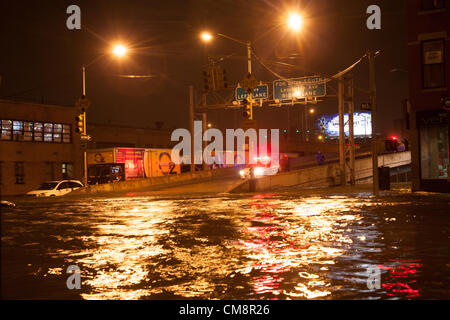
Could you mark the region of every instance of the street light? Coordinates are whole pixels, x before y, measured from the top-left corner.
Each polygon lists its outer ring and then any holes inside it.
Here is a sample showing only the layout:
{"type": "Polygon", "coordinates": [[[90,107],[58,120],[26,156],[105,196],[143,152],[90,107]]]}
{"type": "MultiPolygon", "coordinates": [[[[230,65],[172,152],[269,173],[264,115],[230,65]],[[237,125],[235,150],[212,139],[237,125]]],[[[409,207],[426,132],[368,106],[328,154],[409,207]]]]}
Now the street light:
{"type": "Polygon", "coordinates": [[[299,14],[295,12],[290,12],[292,13],[289,13],[287,21],[287,26],[288,24],[289,28],[295,32],[297,32],[301,30],[303,25],[303,17],[299,14]]]}
{"type": "Polygon", "coordinates": [[[115,44],[112,50],[112,52],[113,54],[118,57],[124,57],[128,50],[124,45],[120,44],[115,44]]]}
{"type": "Polygon", "coordinates": [[[201,35],[202,40],[206,42],[207,42],[211,41],[212,37],[211,33],[207,32],[203,32],[201,35]]]}
{"type": "MultiPolygon", "coordinates": [[[[128,51],[126,47],[124,45],[120,44],[115,44],[112,50],[112,54],[120,58],[126,55],[127,51],[128,51]]],[[[82,98],[85,99],[86,97],[86,67],[84,64],[82,67],[82,98]]],[[[86,117],[86,110],[84,109],[82,113],[83,125],[83,131],[81,135],[82,140],[83,139],[89,136],[87,134],[86,117]]],[[[84,184],[86,187],[88,182],[87,179],[87,162],[86,151],[84,151],[83,159],[84,163],[84,184]]],[[[98,58],[88,64],[88,66],[97,61],[98,59],[98,58]]]]}
{"type": "MultiPolygon", "coordinates": [[[[212,40],[213,35],[219,36],[233,41],[242,45],[246,46],[247,50],[247,68],[248,74],[252,74],[252,61],[251,54],[252,56],[251,42],[249,41],[244,42],[244,41],[239,40],[224,34],[218,33],[211,34],[210,32],[205,31],[200,35],[201,39],[205,42],[208,42],[212,40]]],[[[252,109],[252,95],[253,94],[249,93],[248,98],[250,102],[250,110],[253,110],[252,109]]],[[[251,111],[249,120],[253,120],[253,115],[252,111],[251,111]]]]}

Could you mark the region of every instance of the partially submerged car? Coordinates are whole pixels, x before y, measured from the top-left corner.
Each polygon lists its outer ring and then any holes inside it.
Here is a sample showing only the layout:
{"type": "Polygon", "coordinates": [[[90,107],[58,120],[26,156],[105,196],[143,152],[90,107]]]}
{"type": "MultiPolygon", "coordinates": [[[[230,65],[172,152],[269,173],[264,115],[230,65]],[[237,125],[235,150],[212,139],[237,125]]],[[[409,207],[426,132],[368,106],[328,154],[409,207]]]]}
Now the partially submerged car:
{"type": "Polygon", "coordinates": [[[259,157],[255,159],[256,164],[252,164],[243,169],[239,171],[239,173],[242,179],[248,179],[253,177],[256,178],[269,175],[274,175],[278,173],[280,169],[280,165],[272,165],[271,158],[267,156],[261,158],[259,157]]]}
{"type": "Polygon", "coordinates": [[[26,193],[27,196],[43,197],[58,196],[62,196],[82,187],[84,186],[80,181],[76,180],[62,180],[60,181],[52,181],[43,183],[38,189],[26,193]]]}

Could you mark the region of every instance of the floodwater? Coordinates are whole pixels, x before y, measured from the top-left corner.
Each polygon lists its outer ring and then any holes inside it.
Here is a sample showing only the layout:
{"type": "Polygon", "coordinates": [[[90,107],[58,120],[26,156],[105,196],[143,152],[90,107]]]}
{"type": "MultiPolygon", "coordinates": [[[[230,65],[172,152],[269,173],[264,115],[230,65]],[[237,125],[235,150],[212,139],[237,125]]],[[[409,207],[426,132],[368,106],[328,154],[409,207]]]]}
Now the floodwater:
{"type": "Polygon", "coordinates": [[[312,191],[306,192],[291,192],[271,194],[174,197],[134,196],[90,198],[19,199],[15,209],[2,209],[1,268],[2,298],[10,299],[450,299],[450,197],[446,195],[428,194],[387,193],[376,199],[365,193],[339,193],[312,191]],[[68,265],[77,265],[81,271],[81,289],[68,290],[66,284],[68,265]]]}

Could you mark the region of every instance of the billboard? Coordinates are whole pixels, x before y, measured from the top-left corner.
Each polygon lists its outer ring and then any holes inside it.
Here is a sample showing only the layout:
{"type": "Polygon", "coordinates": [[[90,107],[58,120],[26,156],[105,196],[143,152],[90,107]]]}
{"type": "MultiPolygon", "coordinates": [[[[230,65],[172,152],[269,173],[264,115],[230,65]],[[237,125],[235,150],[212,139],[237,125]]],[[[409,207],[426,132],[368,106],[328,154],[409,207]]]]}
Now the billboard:
{"type": "MultiPolygon", "coordinates": [[[[354,137],[370,137],[372,132],[371,119],[371,112],[354,112],[354,137]]],[[[318,125],[322,132],[331,137],[339,137],[339,114],[335,114],[333,115],[327,115],[320,117],[318,125]]],[[[344,121],[345,125],[344,130],[347,137],[349,133],[348,118],[348,112],[344,116],[344,121]]]]}

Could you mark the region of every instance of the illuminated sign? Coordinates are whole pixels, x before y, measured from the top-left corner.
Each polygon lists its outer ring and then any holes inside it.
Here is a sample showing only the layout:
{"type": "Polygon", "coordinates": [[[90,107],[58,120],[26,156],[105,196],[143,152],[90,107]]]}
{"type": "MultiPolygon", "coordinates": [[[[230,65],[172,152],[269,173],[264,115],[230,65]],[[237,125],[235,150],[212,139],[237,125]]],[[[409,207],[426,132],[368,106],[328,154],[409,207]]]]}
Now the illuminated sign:
{"type": "MultiPolygon", "coordinates": [[[[362,137],[371,136],[372,131],[371,118],[371,112],[355,112],[354,115],[354,136],[358,136],[362,137]]],[[[322,116],[319,120],[319,126],[325,134],[331,137],[339,137],[339,114],[329,116],[322,116]]],[[[348,137],[349,131],[348,120],[348,116],[347,112],[344,116],[344,121],[345,125],[344,130],[345,133],[348,137]]]]}

